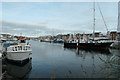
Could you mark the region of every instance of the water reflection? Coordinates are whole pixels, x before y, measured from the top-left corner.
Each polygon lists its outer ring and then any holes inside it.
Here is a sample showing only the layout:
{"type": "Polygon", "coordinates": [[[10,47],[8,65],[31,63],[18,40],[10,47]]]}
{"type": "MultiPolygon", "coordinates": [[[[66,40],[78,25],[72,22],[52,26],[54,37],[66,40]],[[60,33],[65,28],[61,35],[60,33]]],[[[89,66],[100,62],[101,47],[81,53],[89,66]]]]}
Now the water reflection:
{"type": "Polygon", "coordinates": [[[65,51],[67,49],[72,51],[75,52],[76,55],[82,57],[83,57],[87,54],[86,53],[98,54],[102,54],[109,55],[111,54],[111,52],[109,49],[103,50],[95,50],[85,49],[75,48],[77,49],[73,48],[64,48],[65,51]]]}
{"type": "Polygon", "coordinates": [[[76,54],[76,56],[82,58],[85,63],[87,62],[84,60],[87,60],[89,55],[90,57],[91,55],[91,62],[89,63],[93,63],[90,65],[93,66],[89,69],[91,69],[91,73],[87,72],[90,70],[86,69],[86,67],[88,67],[83,64],[81,64],[81,72],[83,72],[84,79],[85,78],[93,77],[91,78],[97,77],[102,78],[100,77],[109,78],[120,78],[119,76],[120,74],[120,53],[119,55],[120,51],[120,50],[114,49],[109,49],[100,51],[92,50],[79,49],[75,49],[65,48],[65,50],[68,49],[66,50],[70,50],[76,54]],[[98,63],[102,63],[100,65],[96,64],[98,63]],[[105,57],[106,55],[106,59],[105,57]],[[91,74],[91,77],[90,75],[91,74]]]}
{"type": "Polygon", "coordinates": [[[120,51],[120,50],[112,49],[110,49],[110,51],[112,54],[112,56],[110,58],[106,59],[104,59],[100,58],[103,63],[101,69],[103,69],[104,73],[106,76],[104,77],[111,78],[120,78],[119,74],[120,76],[120,53],[119,55],[120,51]]]}
{"type": "Polygon", "coordinates": [[[28,78],[29,76],[28,75],[32,68],[31,60],[29,60],[29,61],[22,65],[16,65],[12,63],[7,61],[6,64],[7,65],[6,69],[8,76],[7,74],[7,78],[16,78],[14,79],[18,78],[22,79],[20,78],[28,78]]]}

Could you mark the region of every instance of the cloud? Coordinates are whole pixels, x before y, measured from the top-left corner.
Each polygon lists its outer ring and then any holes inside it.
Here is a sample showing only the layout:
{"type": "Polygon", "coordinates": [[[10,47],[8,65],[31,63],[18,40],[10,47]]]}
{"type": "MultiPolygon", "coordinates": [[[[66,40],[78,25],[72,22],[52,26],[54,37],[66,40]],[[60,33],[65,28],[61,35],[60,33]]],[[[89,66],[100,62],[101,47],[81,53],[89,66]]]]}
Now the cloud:
{"type": "MultiPolygon", "coordinates": [[[[9,33],[15,35],[20,35],[20,33],[21,33],[26,36],[38,36],[53,35],[61,34],[76,33],[92,33],[93,29],[92,25],[92,21],[90,20],[88,20],[88,21],[80,23],[72,23],[68,25],[66,24],[67,25],[63,25],[63,27],[55,27],[57,28],[50,27],[47,25],[42,23],[38,24],[24,23],[16,22],[4,21],[0,21],[0,25],[2,26],[2,32],[5,33],[9,33]]],[[[117,22],[116,24],[113,22],[116,22],[115,19],[114,19],[110,17],[109,17],[105,19],[107,20],[105,21],[109,21],[108,29],[111,31],[116,30],[117,28],[117,22]],[[112,22],[114,23],[111,23],[112,22]]],[[[96,31],[106,32],[106,29],[102,21],[102,19],[97,19],[96,24],[96,31]]],[[[53,21],[54,23],[54,20],[48,20],[44,22],[51,22],[53,21]]]]}
{"type": "Polygon", "coordinates": [[[44,24],[34,24],[24,23],[16,22],[4,21],[0,21],[0,24],[2,24],[2,33],[7,33],[15,35],[20,35],[22,32],[22,35],[29,36],[41,36],[50,35],[54,35],[63,33],[74,32],[71,30],[62,30],[54,28],[47,28],[49,27],[44,24]]]}
{"type": "Polygon", "coordinates": [[[2,32],[4,33],[17,34],[23,33],[24,34],[28,34],[26,35],[37,33],[35,34],[39,33],[38,34],[42,31],[50,30],[44,25],[42,24],[34,24],[22,23],[16,22],[4,21],[0,21],[0,24],[2,24],[2,32]],[[38,30],[40,31],[37,31],[38,30]]]}
{"type": "MultiPolygon", "coordinates": [[[[93,0],[2,0],[2,2],[93,2],[93,0]]],[[[95,0],[98,2],[118,2],[120,0],[95,0]]]]}

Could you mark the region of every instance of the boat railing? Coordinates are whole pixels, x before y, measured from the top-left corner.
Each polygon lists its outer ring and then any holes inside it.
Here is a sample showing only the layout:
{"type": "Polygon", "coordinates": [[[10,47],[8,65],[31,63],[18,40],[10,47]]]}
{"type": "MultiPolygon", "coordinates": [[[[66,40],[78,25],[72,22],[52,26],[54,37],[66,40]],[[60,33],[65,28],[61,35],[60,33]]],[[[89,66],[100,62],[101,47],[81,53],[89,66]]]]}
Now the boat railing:
{"type": "Polygon", "coordinates": [[[27,45],[23,46],[11,46],[7,48],[7,51],[30,51],[31,49],[31,47],[27,45]]]}
{"type": "Polygon", "coordinates": [[[102,40],[98,41],[99,43],[110,42],[116,42],[116,40],[102,40]]]}

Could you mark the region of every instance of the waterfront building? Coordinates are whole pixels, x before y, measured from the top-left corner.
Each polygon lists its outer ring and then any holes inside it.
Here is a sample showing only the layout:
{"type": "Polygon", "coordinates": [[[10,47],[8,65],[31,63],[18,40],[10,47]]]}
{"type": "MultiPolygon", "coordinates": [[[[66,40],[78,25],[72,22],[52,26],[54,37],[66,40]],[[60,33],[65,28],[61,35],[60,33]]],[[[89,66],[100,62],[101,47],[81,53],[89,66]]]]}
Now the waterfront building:
{"type": "Polygon", "coordinates": [[[111,33],[110,31],[110,36],[111,40],[116,40],[117,38],[117,32],[116,31],[112,31],[111,33]]]}

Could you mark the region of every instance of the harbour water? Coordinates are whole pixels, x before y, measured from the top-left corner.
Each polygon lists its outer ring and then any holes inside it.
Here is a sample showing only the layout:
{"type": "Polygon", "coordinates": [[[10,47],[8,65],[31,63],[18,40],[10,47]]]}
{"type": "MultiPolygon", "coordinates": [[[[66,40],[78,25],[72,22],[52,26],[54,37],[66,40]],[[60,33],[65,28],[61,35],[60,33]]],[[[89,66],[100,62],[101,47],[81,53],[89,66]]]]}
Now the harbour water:
{"type": "Polygon", "coordinates": [[[64,49],[63,44],[51,43],[35,41],[30,41],[30,42],[32,46],[32,60],[22,66],[15,65],[8,62],[5,64],[7,65],[6,72],[7,70],[6,78],[120,78],[119,76],[120,74],[120,50],[111,49],[108,51],[92,51],[76,49],[71,49],[65,48],[64,49]]]}

